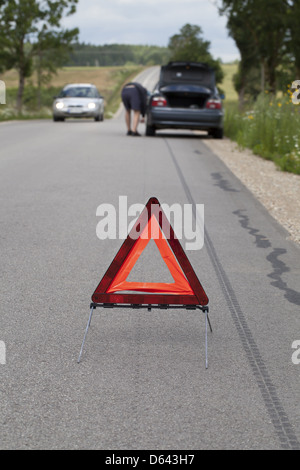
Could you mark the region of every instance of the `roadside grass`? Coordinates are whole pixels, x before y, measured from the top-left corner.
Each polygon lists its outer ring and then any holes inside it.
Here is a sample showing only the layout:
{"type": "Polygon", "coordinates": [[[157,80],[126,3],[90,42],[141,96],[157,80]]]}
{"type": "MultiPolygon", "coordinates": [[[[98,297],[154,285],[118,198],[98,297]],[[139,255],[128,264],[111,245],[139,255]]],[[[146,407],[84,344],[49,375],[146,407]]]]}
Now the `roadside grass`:
{"type": "Polygon", "coordinates": [[[257,155],[263,158],[271,160],[275,163],[279,170],[300,174],[300,105],[294,105],[291,100],[291,90],[289,85],[285,93],[278,93],[276,98],[267,93],[261,94],[255,102],[245,104],[243,112],[239,111],[238,101],[238,97],[233,85],[232,79],[237,70],[237,63],[232,64],[223,64],[224,75],[225,75],[222,87],[225,93],[224,107],[225,111],[224,126],[224,132],[227,137],[236,142],[242,148],[249,148],[257,155]]]}
{"type": "Polygon", "coordinates": [[[242,148],[250,148],[255,154],[267,159],[274,161],[277,166],[280,170],[300,174],[300,107],[292,103],[290,98],[291,92],[287,90],[287,93],[277,97],[276,98],[267,94],[261,94],[255,102],[247,105],[247,109],[242,112],[238,111],[238,102],[230,102],[225,105],[225,109],[224,132],[226,136],[235,141],[242,148]]]}
{"type": "Polygon", "coordinates": [[[40,110],[38,104],[38,94],[36,84],[32,81],[28,81],[25,88],[24,95],[24,104],[22,114],[18,113],[15,106],[17,93],[18,79],[17,71],[13,70],[7,72],[0,77],[5,82],[6,88],[6,105],[0,105],[0,121],[19,119],[48,119],[52,117],[52,104],[54,96],[58,94],[62,87],[68,83],[91,83],[95,84],[105,99],[105,118],[111,118],[117,110],[120,103],[121,90],[124,84],[138,74],[145,67],[141,66],[129,66],[101,67],[67,67],[60,69],[51,81],[51,85],[43,87],[41,91],[41,105],[40,110]]]}

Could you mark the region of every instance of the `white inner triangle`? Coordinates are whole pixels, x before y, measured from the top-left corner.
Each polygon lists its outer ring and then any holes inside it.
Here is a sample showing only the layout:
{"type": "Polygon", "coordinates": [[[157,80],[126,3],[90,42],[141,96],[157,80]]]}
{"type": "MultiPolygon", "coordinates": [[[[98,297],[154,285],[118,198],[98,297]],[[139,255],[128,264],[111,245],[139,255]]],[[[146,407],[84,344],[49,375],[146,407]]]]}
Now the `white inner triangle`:
{"type": "Polygon", "coordinates": [[[174,280],[158,249],[153,239],[151,239],[133,267],[127,278],[127,282],[164,283],[174,283],[174,280]]]}

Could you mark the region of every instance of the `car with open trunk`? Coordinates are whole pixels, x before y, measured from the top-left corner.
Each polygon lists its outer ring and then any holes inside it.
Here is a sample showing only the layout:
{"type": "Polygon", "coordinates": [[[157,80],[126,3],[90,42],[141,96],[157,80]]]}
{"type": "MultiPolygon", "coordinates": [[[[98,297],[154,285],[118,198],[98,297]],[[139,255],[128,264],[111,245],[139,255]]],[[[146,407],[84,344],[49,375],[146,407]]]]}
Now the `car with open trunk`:
{"type": "Polygon", "coordinates": [[[146,135],[151,136],[155,136],[156,130],[165,129],[178,129],[201,130],[207,131],[210,136],[221,139],[223,136],[223,120],[224,112],[222,102],[222,97],[219,93],[216,84],[214,70],[205,63],[191,62],[171,62],[161,67],[159,81],[149,98],[146,120],[146,135]]]}

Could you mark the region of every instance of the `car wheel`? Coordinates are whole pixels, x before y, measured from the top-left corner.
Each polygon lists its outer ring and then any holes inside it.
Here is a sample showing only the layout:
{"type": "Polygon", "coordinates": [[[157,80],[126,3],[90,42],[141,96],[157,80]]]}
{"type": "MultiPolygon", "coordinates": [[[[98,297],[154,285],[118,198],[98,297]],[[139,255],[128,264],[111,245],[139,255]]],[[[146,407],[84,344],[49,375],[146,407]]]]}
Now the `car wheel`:
{"type": "Polygon", "coordinates": [[[65,120],[65,118],[57,117],[58,116],[53,116],[53,121],[56,122],[64,122],[65,120]]]}
{"type": "Polygon", "coordinates": [[[209,134],[210,135],[215,139],[222,139],[223,137],[223,128],[215,128],[217,129],[213,129],[209,134]]]}
{"type": "Polygon", "coordinates": [[[103,114],[104,113],[100,114],[94,118],[96,122],[99,122],[104,120],[104,118],[103,114]]]}
{"type": "Polygon", "coordinates": [[[155,136],[155,134],[156,130],[154,126],[146,125],[146,133],[145,131],[146,136],[155,136]]]}

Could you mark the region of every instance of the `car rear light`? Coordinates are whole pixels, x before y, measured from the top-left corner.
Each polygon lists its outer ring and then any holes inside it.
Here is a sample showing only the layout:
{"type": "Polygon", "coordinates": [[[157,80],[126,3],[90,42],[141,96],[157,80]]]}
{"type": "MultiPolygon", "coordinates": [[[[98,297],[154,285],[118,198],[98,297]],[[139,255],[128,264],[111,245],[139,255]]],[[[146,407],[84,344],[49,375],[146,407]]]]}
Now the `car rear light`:
{"type": "Polygon", "coordinates": [[[162,107],[167,106],[167,102],[165,98],[160,96],[157,96],[153,97],[151,102],[151,106],[156,107],[162,107]]]}
{"type": "Polygon", "coordinates": [[[222,108],[222,104],[221,100],[216,99],[212,99],[207,101],[206,106],[207,109],[220,109],[222,108]]]}

